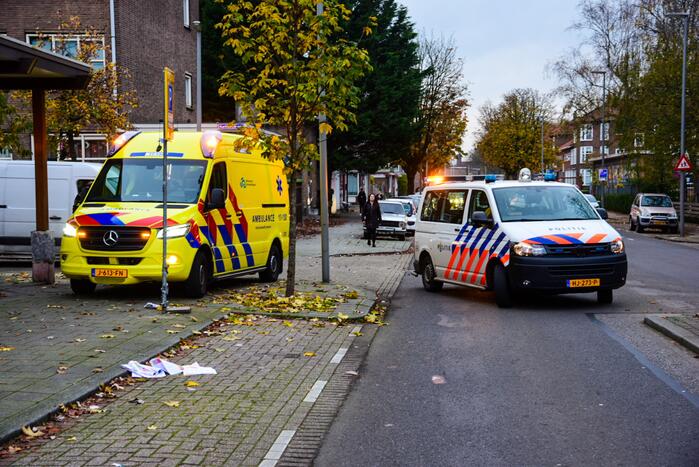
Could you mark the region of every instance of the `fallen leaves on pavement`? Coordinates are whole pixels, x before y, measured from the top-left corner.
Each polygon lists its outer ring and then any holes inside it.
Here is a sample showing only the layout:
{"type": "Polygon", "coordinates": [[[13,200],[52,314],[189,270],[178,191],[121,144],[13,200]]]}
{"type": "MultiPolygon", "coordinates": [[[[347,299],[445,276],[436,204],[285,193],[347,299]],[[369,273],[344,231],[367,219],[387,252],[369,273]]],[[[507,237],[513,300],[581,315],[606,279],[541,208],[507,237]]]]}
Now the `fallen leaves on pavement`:
{"type": "Polygon", "coordinates": [[[9,346],[0,346],[0,352],[4,352],[11,351],[15,350],[15,347],[9,346]]]}
{"type": "Polygon", "coordinates": [[[198,382],[191,380],[187,381],[183,384],[187,387],[196,387],[200,386],[200,382],[199,384],[198,382]]]}
{"type": "Polygon", "coordinates": [[[173,400],[171,401],[167,401],[163,402],[164,404],[165,405],[172,408],[178,408],[180,405],[180,401],[177,401],[173,400]]]}
{"type": "Polygon", "coordinates": [[[37,437],[45,435],[43,434],[45,433],[35,428],[31,428],[27,426],[23,426],[21,430],[24,435],[30,438],[31,438],[37,437]]]}
{"type": "Polygon", "coordinates": [[[316,355],[316,353],[314,352],[304,352],[304,356],[307,357],[315,357],[316,355]]]}

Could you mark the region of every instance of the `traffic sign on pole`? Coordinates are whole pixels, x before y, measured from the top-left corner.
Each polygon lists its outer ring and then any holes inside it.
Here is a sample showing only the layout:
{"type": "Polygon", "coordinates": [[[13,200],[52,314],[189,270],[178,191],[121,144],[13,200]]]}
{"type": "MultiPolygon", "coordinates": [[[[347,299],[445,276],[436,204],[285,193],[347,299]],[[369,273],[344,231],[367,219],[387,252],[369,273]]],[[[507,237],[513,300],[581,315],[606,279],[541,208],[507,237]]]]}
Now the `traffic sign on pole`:
{"type": "Polygon", "coordinates": [[[608,169],[604,168],[605,169],[599,169],[598,176],[599,181],[607,181],[608,179],[608,169]]]}
{"type": "Polygon", "coordinates": [[[692,166],[691,162],[687,153],[684,153],[680,158],[676,165],[674,169],[676,171],[692,171],[692,166]]]}
{"type": "Polygon", "coordinates": [[[173,139],[174,133],[174,82],[175,78],[174,73],[170,68],[164,67],[164,85],[165,97],[164,101],[165,105],[165,112],[164,119],[166,131],[165,132],[165,139],[169,141],[173,139]]]}

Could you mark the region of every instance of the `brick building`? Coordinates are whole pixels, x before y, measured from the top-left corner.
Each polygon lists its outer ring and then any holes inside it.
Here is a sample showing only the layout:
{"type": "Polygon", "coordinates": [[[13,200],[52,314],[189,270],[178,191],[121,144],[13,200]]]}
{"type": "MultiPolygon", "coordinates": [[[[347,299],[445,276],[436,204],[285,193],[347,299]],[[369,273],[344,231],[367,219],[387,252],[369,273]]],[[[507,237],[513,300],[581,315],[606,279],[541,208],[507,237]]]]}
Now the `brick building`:
{"type": "MultiPolygon", "coordinates": [[[[175,72],[175,125],[195,124],[196,91],[196,33],[191,23],[199,18],[199,0],[0,0],[0,33],[37,45],[56,50],[63,49],[67,54],[80,47],[81,41],[87,40],[83,31],[59,32],[59,26],[75,16],[79,17],[81,26],[93,28],[100,32],[104,53],[91,62],[93,67],[100,67],[109,62],[125,67],[131,76],[128,85],[136,92],[139,107],[131,110],[130,119],[136,128],[155,129],[163,116],[163,68],[167,66],[175,72]],[[58,42],[62,42],[62,47],[56,48],[58,42]]],[[[106,142],[97,130],[92,133],[79,135],[78,156],[84,159],[102,158],[106,152],[106,142]]]]}

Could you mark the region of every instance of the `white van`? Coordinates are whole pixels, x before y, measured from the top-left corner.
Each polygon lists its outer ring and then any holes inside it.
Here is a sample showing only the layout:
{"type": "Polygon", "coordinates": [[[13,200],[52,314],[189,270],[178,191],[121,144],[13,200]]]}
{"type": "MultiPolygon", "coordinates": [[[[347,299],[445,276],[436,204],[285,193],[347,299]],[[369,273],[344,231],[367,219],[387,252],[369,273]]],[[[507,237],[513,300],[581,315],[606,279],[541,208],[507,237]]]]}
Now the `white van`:
{"type": "Polygon", "coordinates": [[[497,304],[501,307],[511,307],[513,293],[531,290],[557,294],[562,293],[596,292],[599,303],[612,303],[613,290],[626,284],[627,260],[621,235],[605,221],[607,212],[603,209],[595,210],[576,187],[562,183],[532,180],[528,169],[522,169],[519,181],[498,181],[494,175],[482,181],[450,183],[426,187],[420,206],[416,228],[414,266],[415,272],[422,276],[423,286],[429,291],[438,291],[447,283],[494,290],[497,304]]]}
{"type": "MultiPolygon", "coordinates": [[[[24,260],[31,259],[31,250],[30,243],[31,233],[36,227],[35,194],[35,170],[33,161],[0,160],[0,260],[24,260]]],[[[57,245],[59,245],[65,223],[71,216],[76,195],[93,181],[99,172],[102,164],[90,163],[48,161],[48,178],[49,226],[57,245]]]]}

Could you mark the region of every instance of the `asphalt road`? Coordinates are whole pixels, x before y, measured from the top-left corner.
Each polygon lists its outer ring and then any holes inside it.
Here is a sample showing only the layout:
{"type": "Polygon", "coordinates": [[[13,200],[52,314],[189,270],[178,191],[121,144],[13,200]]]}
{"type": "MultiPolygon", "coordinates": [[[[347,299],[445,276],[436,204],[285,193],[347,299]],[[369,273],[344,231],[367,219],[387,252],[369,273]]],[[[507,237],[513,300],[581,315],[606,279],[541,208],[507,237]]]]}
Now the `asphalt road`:
{"type": "Polygon", "coordinates": [[[447,285],[438,295],[423,291],[419,279],[407,275],[394,298],[388,326],[382,328],[373,343],[359,379],[329,433],[315,464],[320,466],[359,465],[560,465],[699,466],[699,396],[681,391],[682,387],[594,317],[600,313],[636,313],[696,310],[699,299],[699,250],[629,233],[627,244],[630,261],[629,283],[615,295],[615,303],[608,307],[597,306],[593,295],[530,298],[512,310],[498,310],[491,294],[447,285]]]}

